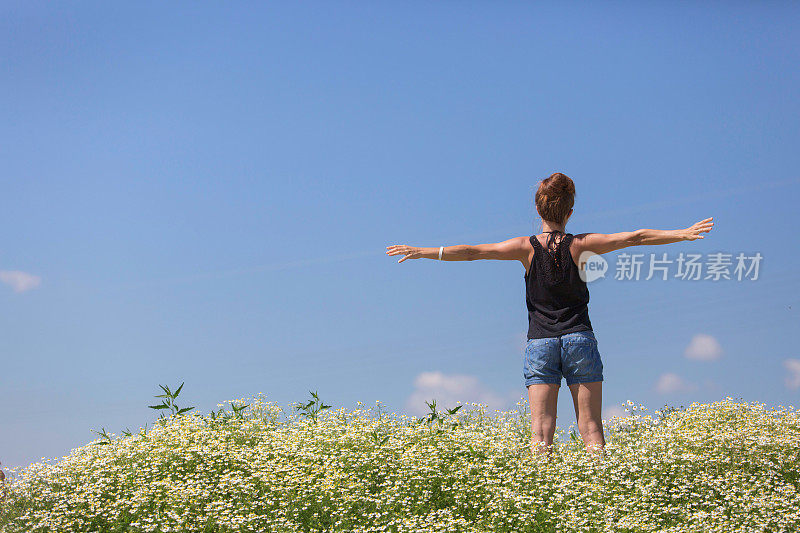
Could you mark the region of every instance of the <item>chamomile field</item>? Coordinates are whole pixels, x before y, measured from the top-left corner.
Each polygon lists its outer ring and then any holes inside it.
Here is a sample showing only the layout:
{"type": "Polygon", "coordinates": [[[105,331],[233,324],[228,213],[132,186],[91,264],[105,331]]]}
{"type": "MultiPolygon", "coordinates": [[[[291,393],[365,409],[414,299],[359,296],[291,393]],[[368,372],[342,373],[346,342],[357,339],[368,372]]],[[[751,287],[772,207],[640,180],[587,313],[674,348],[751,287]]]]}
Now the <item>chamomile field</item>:
{"type": "Polygon", "coordinates": [[[369,408],[331,410],[316,397],[288,412],[259,395],[219,404],[220,409],[207,415],[179,411],[175,406],[151,427],[121,435],[107,434],[57,460],[43,461],[9,473],[0,505],[0,530],[7,532],[178,532],[310,532],[314,531],[391,532],[699,531],[710,532],[755,531],[787,532],[800,530],[800,422],[794,406],[767,409],[763,404],[738,402],[729,397],[721,401],[647,413],[642,406],[630,405],[627,416],[607,421],[606,456],[601,459],[586,452],[573,433],[559,428],[553,454],[533,456],[529,450],[530,424],[523,402],[517,411],[488,413],[482,404],[469,404],[439,412],[434,403],[424,419],[386,413],[379,402],[369,408]]]}

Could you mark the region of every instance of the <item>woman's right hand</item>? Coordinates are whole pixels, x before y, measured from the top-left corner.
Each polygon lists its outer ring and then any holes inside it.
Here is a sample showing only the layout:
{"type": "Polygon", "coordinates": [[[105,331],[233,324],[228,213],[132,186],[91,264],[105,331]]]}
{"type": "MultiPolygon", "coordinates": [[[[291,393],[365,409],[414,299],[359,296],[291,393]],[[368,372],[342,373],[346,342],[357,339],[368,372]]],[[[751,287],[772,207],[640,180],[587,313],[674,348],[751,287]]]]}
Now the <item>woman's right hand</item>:
{"type": "Polygon", "coordinates": [[[711,217],[698,222],[697,222],[688,228],[681,230],[681,235],[684,240],[692,240],[703,239],[705,236],[700,234],[710,232],[713,228],[713,217],[711,217]]]}
{"type": "Polygon", "coordinates": [[[401,263],[407,259],[415,259],[421,257],[422,248],[409,246],[405,245],[392,245],[387,247],[386,253],[389,255],[395,255],[402,254],[405,256],[399,260],[398,263],[401,263]]]}

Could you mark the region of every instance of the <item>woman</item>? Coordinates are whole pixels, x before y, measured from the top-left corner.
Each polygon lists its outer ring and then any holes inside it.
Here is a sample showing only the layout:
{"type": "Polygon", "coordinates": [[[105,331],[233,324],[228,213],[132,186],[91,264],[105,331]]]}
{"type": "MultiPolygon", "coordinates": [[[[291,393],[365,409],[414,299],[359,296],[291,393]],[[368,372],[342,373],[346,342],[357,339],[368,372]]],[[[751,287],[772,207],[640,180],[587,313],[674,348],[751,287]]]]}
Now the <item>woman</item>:
{"type": "Polygon", "coordinates": [[[575,189],[573,181],[563,173],[555,173],[540,183],[535,196],[535,204],[542,221],[542,232],[538,235],[517,237],[498,243],[427,248],[396,245],[387,247],[387,255],[404,255],[400,263],[407,259],[427,258],[451,261],[486,259],[519,260],[525,268],[526,298],[529,322],[524,362],[524,376],[531,409],[532,451],[552,451],[559,388],[563,375],[572,394],[578,427],[587,451],[603,453],[605,443],[601,418],[603,367],[588,314],[589,295],[586,283],[579,274],[579,260],[584,253],[603,254],[630,246],[663,244],[701,239],[713,228],[712,218],[705,219],[685,229],[671,230],[640,229],[635,231],[610,234],[586,233],[575,235],[565,232],[565,227],[573,212],[575,189]]]}

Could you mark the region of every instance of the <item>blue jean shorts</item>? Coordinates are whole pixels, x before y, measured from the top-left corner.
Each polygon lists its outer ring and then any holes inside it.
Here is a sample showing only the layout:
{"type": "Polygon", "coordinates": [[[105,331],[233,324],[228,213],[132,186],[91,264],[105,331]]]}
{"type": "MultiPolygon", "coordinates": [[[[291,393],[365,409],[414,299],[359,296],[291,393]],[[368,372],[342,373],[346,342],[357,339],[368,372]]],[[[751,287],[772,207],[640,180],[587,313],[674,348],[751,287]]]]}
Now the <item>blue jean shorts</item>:
{"type": "Polygon", "coordinates": [[[561,384],[562,374],[568,386],[577,383],[603,381],[603,365],[598,349],[596,337],[592,331],[586,330],[549,338],[534,338],[527,341],[524,357],[524,375],[526,387],[532,384],[561,384]]]}

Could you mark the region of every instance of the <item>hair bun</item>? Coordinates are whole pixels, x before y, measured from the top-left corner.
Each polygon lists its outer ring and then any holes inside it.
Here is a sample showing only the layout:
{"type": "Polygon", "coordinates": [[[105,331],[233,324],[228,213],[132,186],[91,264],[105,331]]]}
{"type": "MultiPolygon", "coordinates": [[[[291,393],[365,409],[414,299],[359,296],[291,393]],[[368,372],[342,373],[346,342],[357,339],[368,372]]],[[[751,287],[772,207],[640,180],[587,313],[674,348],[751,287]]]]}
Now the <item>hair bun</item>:
{"type": "Polygon", "coordinates": [[[574,183],[569,177],[562,173],[557,172],[542,181],[539,186],[535,198],[537,210],[543,219],[552,222],[563,223],[574,205],[575,187],[574,183]]]}
{"type": "Polygon", "coordinates": [[[549,190],[557,193],[575,195],[575,187],[573,181],[565,175],[561,173],[554,173],[548,180],[548,188],[549,190]]]}

